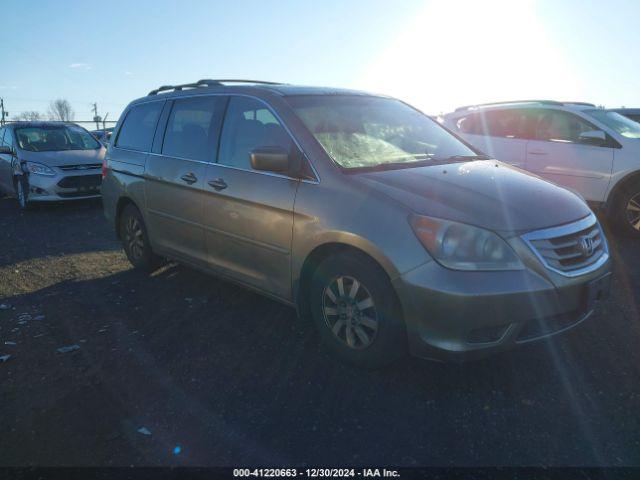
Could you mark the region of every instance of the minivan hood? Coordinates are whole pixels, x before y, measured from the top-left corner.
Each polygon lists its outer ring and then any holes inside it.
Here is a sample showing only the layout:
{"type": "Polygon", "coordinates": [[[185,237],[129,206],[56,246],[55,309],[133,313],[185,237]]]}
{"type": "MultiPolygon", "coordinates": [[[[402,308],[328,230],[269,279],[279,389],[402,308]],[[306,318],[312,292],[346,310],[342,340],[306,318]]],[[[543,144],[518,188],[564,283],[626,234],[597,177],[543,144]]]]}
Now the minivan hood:
{"type": "Polygon", "coordinates": [[[497,231],[509,232],[539,229],[571,222],[586,216],[591,212],[585,202],[574,193],[509,165],[493,160],[487,160],[354,174],[363,182],[404,204],[416,213],[470,224],[497,231]]]}
{"type": "Polygon", "coordinates": [[[104,148],[99,149],[85,150],[47,151],[39,152],[21,151],[19,157],[22,160],[35,162],[54,167],[69,165],[77,165],[102,163],[105,152],[104,148]]]}

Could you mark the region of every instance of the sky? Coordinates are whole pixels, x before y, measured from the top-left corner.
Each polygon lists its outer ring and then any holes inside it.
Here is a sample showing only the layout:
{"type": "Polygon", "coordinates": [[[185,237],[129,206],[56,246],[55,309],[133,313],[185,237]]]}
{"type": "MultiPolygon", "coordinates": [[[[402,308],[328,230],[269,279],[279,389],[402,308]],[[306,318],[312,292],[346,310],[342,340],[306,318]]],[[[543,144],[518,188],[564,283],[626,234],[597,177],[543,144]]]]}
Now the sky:
{"type": "Polygon", "coordinates": [[[192,82],[204,78],[243,78],[278,81],[286,83],[354,88],[396,96],[431,114],[445,113],[461,105],[516,99],[544,99],[588,101],[609,107],[640,107],[640,64],[637,51],[640,46],[640,0],[395,0],[289,1],[137,0],[94,2],[75,0],[2,0],[0,39],[0,96],[11,115],[30,110],[46,112],[51,101],[60,97],[70,101],[78,120],[92,119],[91,104],[97,101],[99,114],[115,121],[128,102],[161,85],[192,82]]]}

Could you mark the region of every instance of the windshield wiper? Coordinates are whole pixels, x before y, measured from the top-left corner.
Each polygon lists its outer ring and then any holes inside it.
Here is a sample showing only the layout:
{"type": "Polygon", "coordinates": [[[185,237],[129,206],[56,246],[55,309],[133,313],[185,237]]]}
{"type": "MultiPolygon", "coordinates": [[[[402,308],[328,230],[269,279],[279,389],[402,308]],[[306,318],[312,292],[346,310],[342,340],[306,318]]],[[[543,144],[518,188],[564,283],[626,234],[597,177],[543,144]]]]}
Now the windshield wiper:
{"type": "Polygon", "coordinates": [[[433,159],[433,164],[457,163],[464,161],[485,160],[489,160],[492,158],[484,154],[479,155],[455,155],[441,159],[433,159]]]}

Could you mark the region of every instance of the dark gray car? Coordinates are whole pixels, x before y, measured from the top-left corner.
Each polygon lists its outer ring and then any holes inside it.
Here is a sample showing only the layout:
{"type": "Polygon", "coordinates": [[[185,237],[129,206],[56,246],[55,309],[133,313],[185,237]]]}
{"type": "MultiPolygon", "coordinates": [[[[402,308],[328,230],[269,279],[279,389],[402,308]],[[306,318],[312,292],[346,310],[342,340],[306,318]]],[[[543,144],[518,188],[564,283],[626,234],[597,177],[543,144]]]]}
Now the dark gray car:
{"type": "Polygon", "coordinates": [[[100,197],[101,170],[105,149],[87,130],[75,124],[56,122],[15,122],[0,128],[0,189],[6,193],[15,195],[21,208],[27,208],[33,202],[63,201],[100,197]]]}
{"type": "Polygon", "coordinates": [[[131,103],[118,121],[106,159],[103,193],[105,213],[120,237],[130,261],[136,268],[155,269],[164,256],[244,285],[296,308],[302,318],[311,318],[327,345],[339,356],[357,364],[378,365],[392,361],[408,349],[418,357],[459,358],[484,354],[546,337],[573,327],[589,317],[610,284],[610,262],[606,239],[600,225],[583,200],[571,192],[482,155],[427,116],[398,100],[355,91],[270,84],[207,80],[188,85],[161,88],[131,103]]]}

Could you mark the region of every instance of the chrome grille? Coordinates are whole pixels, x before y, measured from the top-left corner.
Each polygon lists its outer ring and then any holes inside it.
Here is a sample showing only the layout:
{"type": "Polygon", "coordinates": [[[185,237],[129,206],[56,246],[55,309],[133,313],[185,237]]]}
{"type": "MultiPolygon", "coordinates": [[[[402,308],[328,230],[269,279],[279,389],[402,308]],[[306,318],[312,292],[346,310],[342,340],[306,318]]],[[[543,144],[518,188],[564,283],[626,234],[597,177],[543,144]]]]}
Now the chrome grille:
{"type": "Polygon", "coordinates": [[[103,165],[99,163],[95,164],[89,164],[71,165],[67,165],[57,167],[64,171],[80,171],[85,170],[100,169],[103,165]]]}
{"type": "Polygon", "coordinates": [[[609,255],[605,236],[595,216],[591,213],[589,216],[575,223],[553,228],[531,232],[521,236],[544,265],[549,269],[566,276],[577,276],[593,271],[607,261],[609,255]]]}

